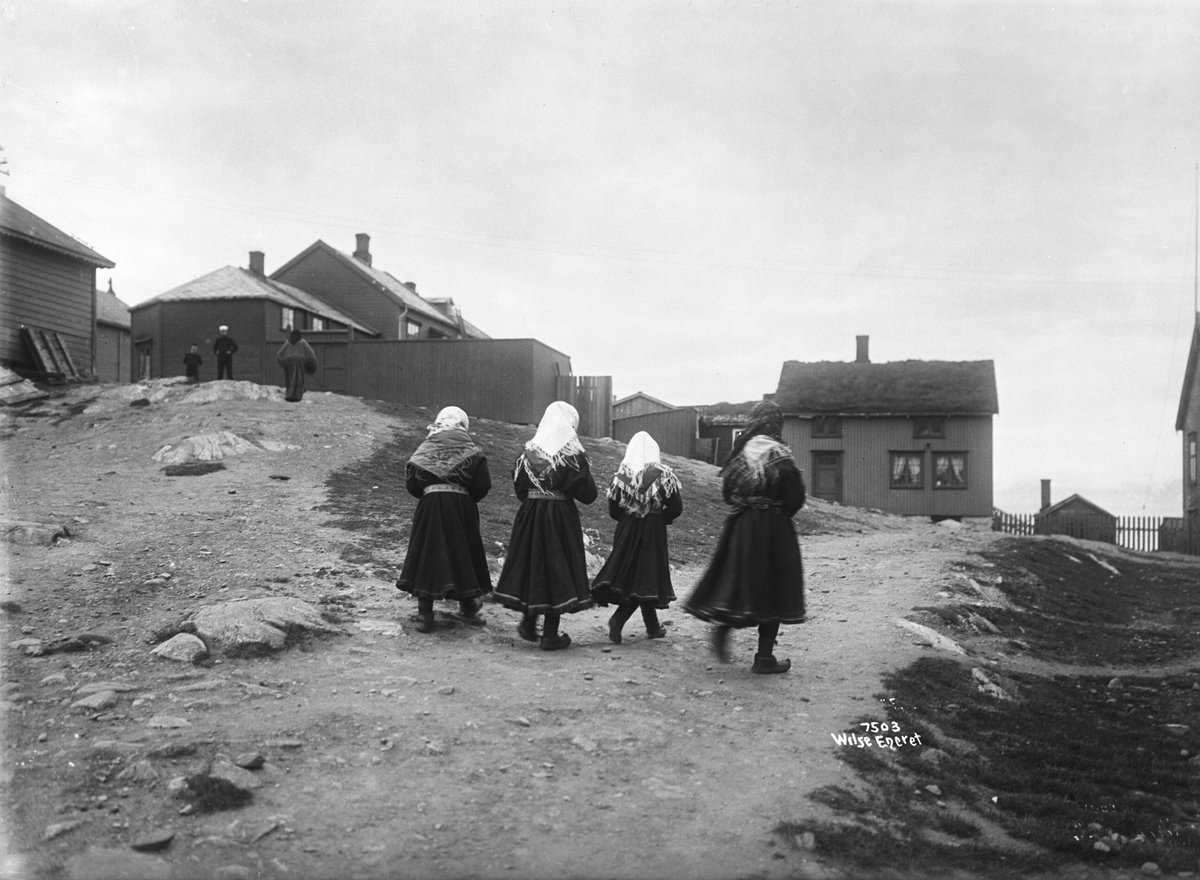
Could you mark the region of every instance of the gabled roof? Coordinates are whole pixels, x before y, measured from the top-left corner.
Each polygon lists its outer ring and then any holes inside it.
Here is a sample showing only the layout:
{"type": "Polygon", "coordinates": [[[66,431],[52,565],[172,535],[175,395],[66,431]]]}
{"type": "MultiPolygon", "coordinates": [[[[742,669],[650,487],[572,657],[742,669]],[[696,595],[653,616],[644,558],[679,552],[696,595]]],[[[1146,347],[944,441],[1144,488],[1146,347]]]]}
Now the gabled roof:
{"type": "Polygon", "coordinates": [[[115,264],[92,249],[18,204],[0,190],[0,235],[6,235],[75,258],[96,267],[112,268],[115,264]]]}
{"type": "Polygon", "coordinates": [[[111,284],[107,290],[96,289],[96,322],[127,329],[131,329],[131,323],[129,306],[120,300],[112,291],[111,284]]]}
{"type": "Polygon", "coordinates": [[[674,405],[667,403],[642,392],[639,391],[613,402],[613,406],[618,406],[633,400],[640,398],[651,402],[662,407],[666,410],[672,410],[676,408],[674,405]]]}
{"type": "Polygon", "coordinates": [[[912,360],[886,363],[785,361],[774,400],[788,414],[803,413],[853,415],[989,415],[998,413],[998,398],[993,361],[962,362],[912,360]]]}
{"type": "MultiPolygon", "coordinates": [[[[321,250],[337,259],[375,285],[412,313],[452,325],[457,323],[442,311],[389,273],[371,266],[352,256],[336,249],[321,240],[317,241],[271,274],[272,279],[282,275],[312,253],[321,250]]],[[[473,338],[490,339],[484,332],[462,320],[463,332],[473,338]]]]}
{"type": "Polygon", "coordinates": [[[1082,496],[1077,494],[1073,494],[1065,499],[1037,512],[1034,517],[1042,517],[1059,511],[1067,506],[1075,503],[1079,503],[1091,509],[1093,513],[1110,517],[1115,516],[1082,496]]]}
{"type": "Polygon", "coordinates": [[[288,307],[301,309],[349,326],[361,332],[374,336],[381,334],[308,292],[237,267],[226,266],[174,288],[136,305],[130,310],[138,310],[154,303],[232,299],[267,299],[288,307]]]}
{"type": "Polygon", "coordinates": [[[1181,431],[1185,429],[1191,392],[1198,377],[1196,372],[1200,366],[1200,326],[1200,311],[1196,316],[1186,370],[1181,395],[1176,424],[1176,430],[1181,431]]]}

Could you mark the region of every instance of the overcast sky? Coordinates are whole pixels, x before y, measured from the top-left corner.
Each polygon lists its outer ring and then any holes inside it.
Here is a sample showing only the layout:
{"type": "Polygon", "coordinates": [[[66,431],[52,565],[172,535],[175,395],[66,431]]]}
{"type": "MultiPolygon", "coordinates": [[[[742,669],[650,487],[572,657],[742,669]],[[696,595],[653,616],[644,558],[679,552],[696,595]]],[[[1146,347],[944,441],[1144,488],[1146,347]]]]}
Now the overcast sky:
{"type": "Polygon", "coordinates": [[[872,360],[994,360],[1001,411],[995,421],[997,505],[1019,513],[1037,509],[1040,478],[1052,478],[1055,501],[1077,491],[1119,515],[1180,514],[1181,439],[1174,426],[1192,325],[1197,143],[1200,132],[1200,5],[1192,3],[764,2],[461,2],[6,0],[0,4],[0,127],[9,196],[117,263],[97,277],[131,305],[262,249],[268,273],[318,239],[351,253],[356,232],[370,233],[374,264],[432,296],[452,296],[469,320],[494,337],[535,337],[570,356],[576,375],[611,375],[618,398],[640,390],[677,405],[751,400],[775,389],[783,360],[853,360],[856,334],[869,334],[872,360]]]}

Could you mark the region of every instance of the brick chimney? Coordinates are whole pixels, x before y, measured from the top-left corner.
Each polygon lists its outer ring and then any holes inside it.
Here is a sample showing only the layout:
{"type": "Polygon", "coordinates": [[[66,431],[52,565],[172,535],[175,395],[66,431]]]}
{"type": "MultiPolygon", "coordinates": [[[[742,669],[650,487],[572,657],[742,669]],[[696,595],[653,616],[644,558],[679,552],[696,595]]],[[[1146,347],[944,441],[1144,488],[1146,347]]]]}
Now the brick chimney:
{"type": "Polygon", "coordinates": [[[264,252],[258,251],[251,251],[249,254],[249,271],[257,275],[262,276],[265,274],[264,269],[264,252]]]}
{"type": "Polygon", "coordinates": [[[869,356],[869,336],[865,335],[858,335],[856,338],[857,347],[856,362],[863,364],[870,363],[869,356]]]}
{"type": "Polygon", "coordinates": [[[369,249],[370,236],[365,233],[358,233],[356,236],[356,249],[352,256],[370,267],[372,259],[369,249]]]}
{"type": "Polygon", "coordinates": [[[1041,479],[1041,506],[1040,510],[1045,510],[1051,506],[1051,479],[1041,479]]]}

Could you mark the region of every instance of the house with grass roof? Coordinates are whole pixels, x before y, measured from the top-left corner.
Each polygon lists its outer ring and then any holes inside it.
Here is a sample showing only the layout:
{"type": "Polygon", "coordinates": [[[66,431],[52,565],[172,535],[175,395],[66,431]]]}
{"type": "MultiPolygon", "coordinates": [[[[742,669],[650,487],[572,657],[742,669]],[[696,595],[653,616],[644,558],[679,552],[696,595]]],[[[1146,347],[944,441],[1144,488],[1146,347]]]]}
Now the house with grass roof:
{"type": "Polygon", "coordinates": [[[998,396],[993,361],[908,361],[871,363],[868,336],[857,337],[857,358],[851,362],[784,362],[774,399],[785,413],[783,438],[793,450],[812,496],[847,505],[937,519],[991,516],[993,507],[993,418],[998,412],[998,396]]]}

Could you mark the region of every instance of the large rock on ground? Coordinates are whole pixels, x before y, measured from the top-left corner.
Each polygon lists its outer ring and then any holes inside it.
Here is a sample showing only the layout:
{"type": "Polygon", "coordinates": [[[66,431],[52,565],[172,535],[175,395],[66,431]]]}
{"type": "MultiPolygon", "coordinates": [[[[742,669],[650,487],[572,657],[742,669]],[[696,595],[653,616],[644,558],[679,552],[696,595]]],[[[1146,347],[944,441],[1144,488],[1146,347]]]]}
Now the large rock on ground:
{"type": "Polygon", "coordinates": [[[205,656],[208,652],[207,646],[201,639],[194,635],[186,633],[179,633],[156,647],[150,652],[154,655],[164,659],[188,663],[194,663],[205,656]]]}
{"type": "Polygon", "coordinates": [[[232,656],[261,654],[283,649],[289,637],[305,632],[324,633],[339,633],[340,629],[327,622],[318,608],[295,597],[270,597],[258,599],[229,602],[202,608],[189,618],[184,624],[208,645],[210,652],[232,656]]]}

